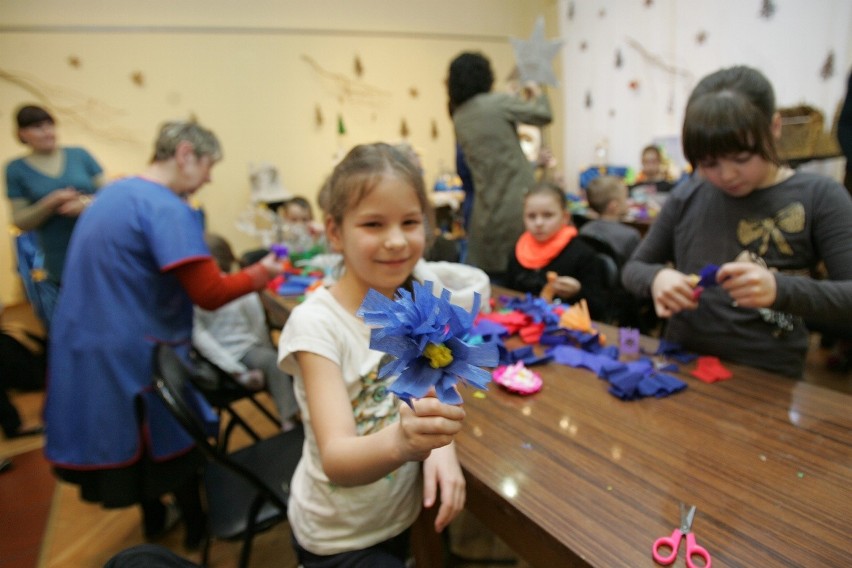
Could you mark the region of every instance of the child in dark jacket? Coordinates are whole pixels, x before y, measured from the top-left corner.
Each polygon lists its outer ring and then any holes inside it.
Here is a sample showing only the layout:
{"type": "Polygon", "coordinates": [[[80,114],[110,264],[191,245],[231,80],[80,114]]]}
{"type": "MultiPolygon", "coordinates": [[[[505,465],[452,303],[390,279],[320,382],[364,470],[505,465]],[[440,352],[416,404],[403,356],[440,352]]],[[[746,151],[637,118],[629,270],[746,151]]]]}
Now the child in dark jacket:
{"type": "Polygon", "coordinates": [[[565,302],[573,303],[586,298],[592,318],[596,318],[606,310],[601,292],[604,288],[604,274],[594,249],[577,238],[577,229],[570,223],[565,194],[556,184],[543,182],[535,186],[525,195],[523,216],[525,231],[518,240],[509,260],[507,275],[509,288],[538,295],[548,282],[548,271],[557,274],[552,283],[553,293],[565,302]]]}

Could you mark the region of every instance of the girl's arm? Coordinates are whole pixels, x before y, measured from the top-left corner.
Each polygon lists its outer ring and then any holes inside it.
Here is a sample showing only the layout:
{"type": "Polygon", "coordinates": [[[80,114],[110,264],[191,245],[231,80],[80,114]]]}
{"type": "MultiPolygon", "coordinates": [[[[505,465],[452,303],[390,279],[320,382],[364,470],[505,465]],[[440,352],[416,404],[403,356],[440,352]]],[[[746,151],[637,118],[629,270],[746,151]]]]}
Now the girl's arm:
{"type": "Polygon", "coordinates": [[[428,509],[435,504],[440,489],[440,506],[435,521],[435,532],[441,532],[461,511],[464,507],[466,495],[466,486],[463,474],[455,452],[455,447],[452,443],[444,447],[433,450],[430,456],[425,460],[423,468],[424,476],[423,506],[428,509]]]}
{"type": "Polygon", "coordinates": [[[374,433],[363,436],[357,434],[351,405],[339,365],[326,358],[310,352],[301,351],[294,354],[303,374],[307,402],[324,472],[331,482],[344,486],[354,486],[368,484],[378,480],[410,461],[423,461],[434,450],[450,444],[455,434],[460,431],[465,413],[460,407],[441,403],[438,399],[429,397],[414,401],[416,413],[404,403],[400,403],[400,420],[374,433]]]}

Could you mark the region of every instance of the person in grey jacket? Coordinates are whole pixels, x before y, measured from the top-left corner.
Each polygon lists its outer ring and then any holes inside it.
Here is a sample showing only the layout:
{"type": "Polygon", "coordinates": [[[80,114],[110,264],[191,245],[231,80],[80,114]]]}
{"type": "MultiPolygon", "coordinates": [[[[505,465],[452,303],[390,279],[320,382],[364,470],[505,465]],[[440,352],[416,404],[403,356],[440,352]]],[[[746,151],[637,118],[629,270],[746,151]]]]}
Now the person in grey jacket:
{"type": "Polygon", "coordinates": [[[447,81],[450,111],[454,125],[456,138],[472,175],[474,196],[468,235],[467,263],[486,271],[495,284],[503,284],[509,256],[517,240],[524,230],[522,215],[524,193],[535,184],[533,168],[522,151],[516,128],[519,122],[539,126],[548,124],[552,119],[549,101],[545,93],[536,85],[529,85],[526,90],[527,98],[491,91],[494,79],[489,60],[480,53],[465,52],[459,55],[451,62],[447,81]]]}

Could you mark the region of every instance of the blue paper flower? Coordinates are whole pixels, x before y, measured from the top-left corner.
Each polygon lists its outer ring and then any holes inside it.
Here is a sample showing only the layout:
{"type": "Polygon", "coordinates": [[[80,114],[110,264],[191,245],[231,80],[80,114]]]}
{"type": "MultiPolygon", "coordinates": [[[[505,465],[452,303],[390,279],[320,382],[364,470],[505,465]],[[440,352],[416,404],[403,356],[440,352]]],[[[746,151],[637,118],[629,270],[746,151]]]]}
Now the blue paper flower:
{"type": "Polygon", "coordinates": [[[400,287],[393,300],[371,289],[356,313],[371,327],[370,348],[390,354],[396,358],[379,369],[379,377],[398,375],[389,389],[410,405],[411,399],[425,396],[431,387],[435,387],[437,398],[445,403],[458,404],[463,401],[455,387],[459,380],[468,385],[484,390],[492,375],[481,367],[495,367],[498,363],[498,349],[495,343],[473,345],[462,340],[470,331],[479,308],[480,297],[477,293],[470,313],[450,303],[450,291],[444,290],[439,298],[432,294],[433,284],[428,281],[423,284],[413,283],[414,295],[400,287]]]}

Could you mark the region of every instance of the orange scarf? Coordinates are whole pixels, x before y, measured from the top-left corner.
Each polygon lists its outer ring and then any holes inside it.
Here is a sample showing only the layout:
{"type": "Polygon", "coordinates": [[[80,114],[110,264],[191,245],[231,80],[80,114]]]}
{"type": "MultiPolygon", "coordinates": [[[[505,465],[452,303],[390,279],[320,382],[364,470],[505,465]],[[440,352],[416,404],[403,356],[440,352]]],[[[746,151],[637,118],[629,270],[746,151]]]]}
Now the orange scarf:
{"type": "Polygon", "coordinates": [[[537,242],[529,231],[524,232],[516,243],[515,252],[520,264],[527,269],[540,269],[548,265],[552,260],[558,256],[567,245],[578,233],[575,226],[565,226],[555,233],[551,238],[544,242],[537,242]]]}

